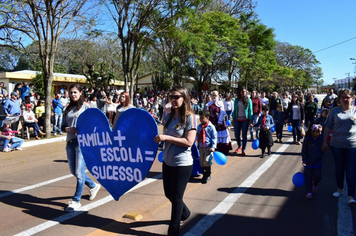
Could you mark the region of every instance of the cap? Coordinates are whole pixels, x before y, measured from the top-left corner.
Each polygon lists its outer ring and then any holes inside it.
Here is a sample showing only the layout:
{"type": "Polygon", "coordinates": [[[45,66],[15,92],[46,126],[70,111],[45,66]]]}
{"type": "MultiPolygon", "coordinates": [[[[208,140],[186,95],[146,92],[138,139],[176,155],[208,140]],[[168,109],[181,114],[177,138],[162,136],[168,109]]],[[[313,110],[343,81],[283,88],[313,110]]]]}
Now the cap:
{"type": "Polygon", "coordinates": [[[32,104],[27,104],[24,106],[28,107],[32,107],[32,104]]]}
{"type": "Polygon", "coordinates": [[[18,93],[14,92],[11,92],[11,97],[13,95],[18,96],[18,93]]]}

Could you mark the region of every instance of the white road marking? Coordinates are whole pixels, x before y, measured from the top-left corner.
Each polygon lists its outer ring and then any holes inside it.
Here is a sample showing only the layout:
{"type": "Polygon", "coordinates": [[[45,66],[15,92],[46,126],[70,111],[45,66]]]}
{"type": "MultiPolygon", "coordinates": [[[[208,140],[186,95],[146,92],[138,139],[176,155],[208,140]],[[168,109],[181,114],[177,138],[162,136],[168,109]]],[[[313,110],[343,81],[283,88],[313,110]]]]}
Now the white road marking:
{"type": "MultiPolygon", "coordinates": [[[[263,173],[270,168],[273,163],[278,159],[279,155],[274,154],[265,162],[238,187],[207,215],[201,220],[189,231],[184,236],[188,236],[202,235],[207,230],[231,208],[233,204],[237,201],[248,188],[252,186],[263,173]]],[[[48,221],[15,235],[31,235],[36,234],[47,229],[90,210],[114,200],[110,195],[106,197],[94,202],[81,207],[79,211],[68,213],[48,221]]],[[[338,205],[338,235],[342,236],[346,233],[353,236],[352,214],[347,202],[348,202],[346,189],[343,195],[339,198],[338,205]]],[[[61,177],[40,183],[19,189],[0,194],[0,198],[39,187],[74,176],[70,174],[61,177]]],[[[127,193],[153,182],[163,177],[161,173],[149,179],[146,179],[131,189],[127,193]]],[[[276,151],[279,152],[283,152],[289,145],[285,144],[276,151]]],[[[32,141],[30,146],[38,145],[43,143],[32,141]]],[[[53,139],[54,140],[47,143],[62,141],[58,139],[53,139]]],[[[289,142],[293,139],[290,139],[286,142],[289,142]]]]}
{"type": "MultiPolygon", "coordinates": [[[[65,214],[43,223],[29,229],[21,232],[15,235],[16,236],[27,236],[36,234],[47,229],[74,217],[75,217],[83,213],[114,200],[111,195],[94,202],[81,207],[78,211],[73,212],[69,213],[65,213],[65,214]]],[[[146,179],[135,186],[127,192],[125,194],[144,186],[149,184],[157,180],[162,178],[162,174],[158,174],[152,178],[146,179]]]]}
{"type": "Polygon", "coordinates": [[[36,184],[32,185],[22,188],[10,191],[0,194],[0,198],[8,196],[13,194],[22,192],[33,189],[46,185],[59,181],[72,177],[74,176],[72,174],[68,174],[70,175],[67,175],[57,178],[46,181],[36,184]]]}
{"type": "MultiPolygon", "coordinates": [[[[204,217],[192,228],[184,236],[200,236],[205,232],[218,220],[225,214],[229,211],[229,210],[236,202],[242,195],[249,188],[260,178],[263,173],[271,167],[273,163],[277,160],[280,155],[276,154],[271,155],[266,161],[239,186],[230,194],[226,198],[204,217]]],[[[290,144],[284,144],[276,151],[277,153],[284,152],[290,144]]],[[[287,142],[293,141],[291,137],[287,142]]]]}

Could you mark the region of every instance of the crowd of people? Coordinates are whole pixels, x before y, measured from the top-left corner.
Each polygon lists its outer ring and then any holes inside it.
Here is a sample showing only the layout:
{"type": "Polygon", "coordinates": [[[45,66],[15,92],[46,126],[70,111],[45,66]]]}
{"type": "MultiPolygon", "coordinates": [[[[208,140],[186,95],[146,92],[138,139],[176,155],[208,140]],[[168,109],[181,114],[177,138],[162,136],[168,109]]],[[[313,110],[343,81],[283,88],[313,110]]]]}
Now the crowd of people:
{"type": "MultiPolygon", "coordinates": [[[[332,195],[337,198],[343,193],[345,173],[350,205],[356,203],[354,196],[356,181],[356,113],[354,93],[347,89],[340,90],[337,96],[331,88],[321,102],[311,93],[296,92],[291,94],[286,91],[281,94],[265,92],[249,91],[243,86],[239,87],[236,93],[221,93],[217,90],[196,92],[194,89],[189,93],[185,87],[177,86],[170,91],[157,91],[151,88],[136,91],[132,103],[128,92],[111,87],[96,89],[73,85],[68,89],[64,86],[52,99],[53,113],[53,135],[67,133],[67,145],[66,149],[71,172],[77,177],[77,189],[66,210],[73,211],[80,207],[80,200],[85,183],[89,187],[92,200],[101,187],[86,176],[84,161],[76,139],[76,120],[79,114],[89,107],[101,109],[108,119],[110,126],[114,127],[120,115],[126,110],[134,107],[147,110],[158,123],[163,125],[163,133],[153,139],[164,148],[163,161],[163,182],[165,195],[172,202],[172,212],[168,235],[178,235],[180,226],[190,216],[190,211],[183,201],[184,192],[192,171],[193,161],[191,154],[191,147],[196,141],[200,154],[200,164],[203,169],[202,183],[207,183],[211,178],[212,155],[216,150],[228,156],[232,148],[230,130],[234,130],[237,148],[232,154],[246,156],[246,149],[248,141],[252,142],[258,139],[262,158],[271,155],[274,143],[282,143],[284,126],[291,130],[294,144],[301,145],[302,166],[304,166],[305,184],[308,198],[312,198],[322,177],[321,173],[323,152],[330,147],[335,163],[335,176],[338,190],[332,195]],[[199,127],[195,120],[199,115],[200,121],[199,127]],[[79,159],[81,164],[74,163],[79,159]],[[250,138],[247,137],[250,130],[250,138]]],[[[7,99],[8,93],[0,82],[0,101],[7,118],[22,116],[25,126],[33,127],[36,139],[46,134],[42,131],[44,112],[44,102],[33,92],[33,85],[25,83],[16,87],[7,99]]],[[[1,124],[1,139],[5,140],[3,151],[20,150],[23,140],[17,137],[18,127],[18,120],[1,124]]]]}

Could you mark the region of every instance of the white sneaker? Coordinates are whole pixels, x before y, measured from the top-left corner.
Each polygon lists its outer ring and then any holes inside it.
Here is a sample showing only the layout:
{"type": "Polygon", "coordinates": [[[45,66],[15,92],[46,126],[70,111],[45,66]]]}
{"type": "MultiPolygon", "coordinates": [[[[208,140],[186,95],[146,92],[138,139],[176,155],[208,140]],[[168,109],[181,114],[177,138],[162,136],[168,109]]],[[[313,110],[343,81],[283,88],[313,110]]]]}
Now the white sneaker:
{"type": "Polygon", "coordinates": [[[20,150],[18,151],[24,150],[20,147],[16,147],[16,148],[13,149],[16,150],[20,150]]]}
{"type": "Polygon", "coordinates": [[[101,186],[100,184],[96,184],[95,187],[90,189],[89,192],[90,190],[90,195],[89,200],[94,200],[94,199],[96,196],[101,187],[101,186]]]}
{"type": "Polygon", "coordinates": [[[72,212],[77,210],[81,207],[81,203],[80,202],[70,201],[68,204],[67,208],[64,210],[67,212],[72,212]]]}
{"type": "Polygon", "coordinates": [[[3,151],[4,152],[11,152],[12,150],[11,149],[7,147],[8,148],[4,148],[3,151]]]}

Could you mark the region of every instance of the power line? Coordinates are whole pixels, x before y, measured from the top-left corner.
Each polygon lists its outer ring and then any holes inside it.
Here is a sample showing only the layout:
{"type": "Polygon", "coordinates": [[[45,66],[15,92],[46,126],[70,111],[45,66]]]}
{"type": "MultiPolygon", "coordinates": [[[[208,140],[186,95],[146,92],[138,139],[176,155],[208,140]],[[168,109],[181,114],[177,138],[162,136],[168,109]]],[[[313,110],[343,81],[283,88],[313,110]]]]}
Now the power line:
{"type": "Polygon", "coordinates": [[[317,53],[328,49],[339,45],[355,39],[356,39],[356,37],[351,38],[349,39],[336,44],[322,49],[314,52],[312,53],[317,53]]]}

